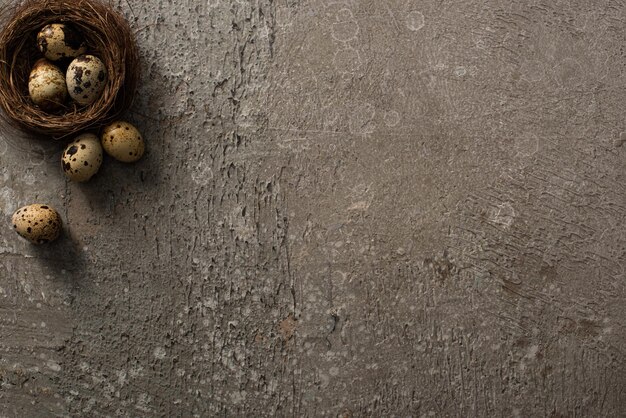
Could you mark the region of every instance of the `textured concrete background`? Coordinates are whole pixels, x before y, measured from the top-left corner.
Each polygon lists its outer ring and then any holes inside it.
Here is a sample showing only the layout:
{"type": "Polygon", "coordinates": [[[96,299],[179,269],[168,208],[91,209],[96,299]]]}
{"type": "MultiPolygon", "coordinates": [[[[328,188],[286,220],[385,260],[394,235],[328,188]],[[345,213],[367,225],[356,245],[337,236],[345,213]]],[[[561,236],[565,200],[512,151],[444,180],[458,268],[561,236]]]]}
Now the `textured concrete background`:
{"type": "Polygon", "coordinates": [[[119,1],[137,32],[144,68],[140,97],[129,119],[143,130],[150,151],[137,166],[107,160],[97,178],[85,185],[68,184],[61,174],[57,144],[8,137],[0,143],[0,206],[6,225],[0,229],[0,416],[392,416],[625,416],[626,280],[626,145],[624,106],[626,95],[626,4],[620,0],[439,1],[429,0],[203,0],[119,1]],[[67,235],[57,244],[36,249],[17,237],[7,223],[16,207],[33,202],[47,202],[62,210],[67,235]]]}

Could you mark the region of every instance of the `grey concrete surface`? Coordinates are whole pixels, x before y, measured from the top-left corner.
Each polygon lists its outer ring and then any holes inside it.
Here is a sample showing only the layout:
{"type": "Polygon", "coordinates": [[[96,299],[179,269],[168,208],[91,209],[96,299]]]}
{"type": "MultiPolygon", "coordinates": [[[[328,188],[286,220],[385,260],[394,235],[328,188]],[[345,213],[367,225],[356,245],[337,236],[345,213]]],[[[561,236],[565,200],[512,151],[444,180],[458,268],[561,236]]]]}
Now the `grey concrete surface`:
{"type": "Polygon", "coordinates": [[[0,208],[6,224],[0,231],[0,417],[66,416],[214,416],[617,417],[626,415],[625,331],[626,299],[626,130],[624,114],[626,94],[626,4],[620,0],[439,1],[427,0],[203,0],[118,1],[136,30],[143,61],[142,85],[130,118],[144,132],[149,152],[136,166],[108,161],[88,185],[69,184],[61,175],[59,145],[7,136],[0,144],[0,208]],[[46,202],[60,209],[66,224],[63,240],[38,249],[17,238],[7,223],[14,209],[30,202],[46,202]]]}

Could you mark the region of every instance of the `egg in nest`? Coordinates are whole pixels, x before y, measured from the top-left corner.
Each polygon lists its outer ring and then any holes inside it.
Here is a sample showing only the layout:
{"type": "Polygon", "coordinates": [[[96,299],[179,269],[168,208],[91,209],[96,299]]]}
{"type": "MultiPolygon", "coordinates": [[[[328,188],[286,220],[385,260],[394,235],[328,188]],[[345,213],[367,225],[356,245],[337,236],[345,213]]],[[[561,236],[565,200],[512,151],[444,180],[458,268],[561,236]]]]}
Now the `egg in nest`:
{"type": "Polygon", "coordinates": [[[107,72],[105,64],[97,57],[92,55],[81,55],[73,60],[69,65],[67,70],[66,77],[67,88],[70,96],[74,101],[81,105],[89,105],[96,101],[102,94],[107,82],[107,72]]]}
{"type": "Polygon", "coordinates": [[[71,25],[62,23],[52,23],[43,27],[37,36],[37,45],[46,58],[52,61],[56,61],[65,58],[74,58],[85,53],[87,49],[83,36],[71,25]]]}
{"type": "Polygon", "coordinates": [[[56,66],[43,57],[36,62],[30,74],[28,84],[29,94],[33,102],[40,108],[45,111],[53,111],[62,107],[67,98],[68,93],[66,83],[66,78],[61,70],[56,66]]]}

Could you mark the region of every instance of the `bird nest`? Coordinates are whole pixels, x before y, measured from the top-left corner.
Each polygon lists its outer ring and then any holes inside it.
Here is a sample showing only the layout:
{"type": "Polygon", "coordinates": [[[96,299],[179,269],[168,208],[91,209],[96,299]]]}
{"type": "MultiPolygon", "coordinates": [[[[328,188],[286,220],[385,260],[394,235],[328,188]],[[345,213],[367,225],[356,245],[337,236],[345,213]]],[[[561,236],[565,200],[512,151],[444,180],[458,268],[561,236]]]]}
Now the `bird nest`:
{"type": "Polygon", "coordinates": [[[116,118],[132,104],[139,76],[139,60],[134,35],[124,17],[103,0],[27,0],[17,5],[6,5],[0,12],[0,16],[3,26],[0,33],[0,114],[6,122],[4,126],[11,126],[27,132],[49,136],[58,139],[86,129],[93,129],[116,118]],[[46,112],[35,105],[30,98],[28,89],[29,75],[35,63],[42,55],[37,46],[37,34],[46,25],[52,23],[70,23],[84,36],[88,49],[87,53],[99,57],[105,65],[108,73],[108,80],[103,93],[95,102],[85,107],[70,102],[56,112],[46,112]]]}

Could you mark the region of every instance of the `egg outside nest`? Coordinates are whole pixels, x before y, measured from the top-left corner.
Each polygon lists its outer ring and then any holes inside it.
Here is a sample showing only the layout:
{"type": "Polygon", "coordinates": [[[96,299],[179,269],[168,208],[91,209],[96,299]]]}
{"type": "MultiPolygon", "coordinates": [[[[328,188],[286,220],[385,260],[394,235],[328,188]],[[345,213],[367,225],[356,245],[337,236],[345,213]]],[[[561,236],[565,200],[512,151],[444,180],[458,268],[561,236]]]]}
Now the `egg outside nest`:
{"type": "Polygon", "coordinates": [[[135,162],[142,158],[145,151],[145,143],[141,134],[137,128],[128,122],[122,121],[116,121],[106,126],[103,130],[101,137],[102,147],[107,154],[119,161],[127,163],[135,162]]]}
{"type": "Polygon", "coordinates": [[[101,166],[103,158],[103,150],[99,139],[95,134],[89,133],[84,133],[75,138],[76,139],[67,145],[62,155],[62,168],[65,175],[68,179],[77,182],[87,182],[98,172],[101,166]]]}
{"type": "Polygon", "coordinates": [[[12,221],[14,230],[22,237],[34,244],[38,245],[48,243],[54,241],[60,236],[62,229],[62,222],[61,217],[58,212],[49,205],[39,204],[32,204],[19,209],[13,214],[12,221]]]}

